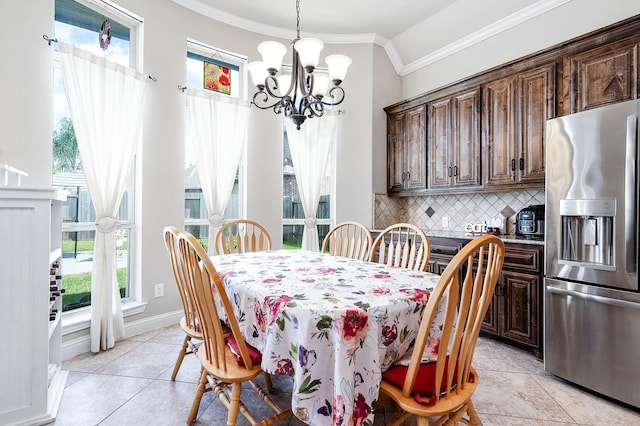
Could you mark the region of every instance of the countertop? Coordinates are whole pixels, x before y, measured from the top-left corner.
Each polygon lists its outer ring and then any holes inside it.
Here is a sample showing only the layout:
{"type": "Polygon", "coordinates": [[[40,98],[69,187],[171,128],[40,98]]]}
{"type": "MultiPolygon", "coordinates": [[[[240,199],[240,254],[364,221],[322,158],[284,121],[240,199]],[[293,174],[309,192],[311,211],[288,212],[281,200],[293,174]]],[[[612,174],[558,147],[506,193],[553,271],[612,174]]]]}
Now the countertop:
{"type": "MultiPolygon", "coordinates": [[[[452,238],[464,240],[470,240],[479,235],[480,234],[469,234],[463,231],[439,230],[424,230],[428,237],[452,238]]],[[[499,237],[506,243],[513,243],[537,245],[544,246],[544,239],[535,239],[518,236],[514,234],[496,235],[499,237]]],[[[370,231],[375,234],[380,233],[382,229],[374,229],[370,231]]]]}

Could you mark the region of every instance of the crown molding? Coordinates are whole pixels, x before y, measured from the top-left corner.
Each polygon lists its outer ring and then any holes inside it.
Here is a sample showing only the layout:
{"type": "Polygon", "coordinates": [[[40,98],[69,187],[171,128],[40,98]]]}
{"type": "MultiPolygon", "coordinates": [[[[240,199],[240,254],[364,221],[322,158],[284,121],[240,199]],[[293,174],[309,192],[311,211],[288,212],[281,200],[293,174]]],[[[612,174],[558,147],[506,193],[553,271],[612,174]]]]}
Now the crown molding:
{"type": "Polygon", "coordinates": [[[450,56],[468,47],[472,46],[490,38],[500,33],[567,3],[573,0],[541,0],[530,6],[514,13],[487,26],[431,53],[396,70],[400,76],[404,76],[450,56]]]}
{"type": "MultiPolygon", "coordinates": [[[[573,0],[541,0],[483,28],[410,63],[404,65],[401,57],[392,40],[387,39],[374,33],[362,34],[334,34],[306,33],[305,36],[316,37],[321,39],[327,43],[336,44],[375,44],[384,48],[398,76],[405,76],[409,74],[490,38],[500,33],[567,3],[573,0]]],[[[289,39],[295,39],[296,31],[268,25],[229,14],[216,8],[208,6],[197,0],[171,0],[175,3],[209,18],[244,30],[276,38],[289,39]]]]}

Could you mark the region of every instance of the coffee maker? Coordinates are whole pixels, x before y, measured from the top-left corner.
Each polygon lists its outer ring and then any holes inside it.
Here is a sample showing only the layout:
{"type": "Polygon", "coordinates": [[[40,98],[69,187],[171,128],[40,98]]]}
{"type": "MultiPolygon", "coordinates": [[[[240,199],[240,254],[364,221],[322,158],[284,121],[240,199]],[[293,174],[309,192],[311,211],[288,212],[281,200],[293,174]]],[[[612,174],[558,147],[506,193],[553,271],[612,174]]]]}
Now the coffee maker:
{"type": "Polygon", "coordinates": [[[543,205],[531,205],[525,208],[524,208],[517,213],[516,218],[516,235],[531,238],[538,238],[542,239],[544,235],[545,225],[544,226],[545,206],[543,205]]]}

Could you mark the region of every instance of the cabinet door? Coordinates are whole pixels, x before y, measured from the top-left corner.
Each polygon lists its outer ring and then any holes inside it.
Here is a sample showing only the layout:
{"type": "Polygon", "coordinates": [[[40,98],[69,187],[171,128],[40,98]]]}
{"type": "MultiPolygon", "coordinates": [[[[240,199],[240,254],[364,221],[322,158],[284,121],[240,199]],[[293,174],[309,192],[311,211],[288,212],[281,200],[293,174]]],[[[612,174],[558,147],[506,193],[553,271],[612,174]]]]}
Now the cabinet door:
{"type": "Polygon", "coordinates": [[[536,347],[539,345],[538,310],[538,302],[539,276],[508,271],[503,271],[504,285],[504,298],[501,329],[501,335],[506,338],[536,347]]]}
{"type": "Polygon", "coordinates": [[[427,272],[433,273],[441,276],[451,259],[451,257],[442,257],[432,256],[429,260],[428,265],[427,272]]]}
{"type": "Polygon", "coordinates": [[[388,192],[395,192],[404,190],[404,127],[404,112],[388,114],[387,123],[387,149],[388,153],[387,164],[387,184],[388,192]]]}
{"type": "Polygon", "coordinates": [[[516,145],[515,122],[516,118],[515,103],[515,89],[516,79],[514,75],[487,84],[484,90],[484,105],[483,112],[486,137],[486,143],[484,163],[486,168],[486,186],[492,186],[510,184],[515,183],[516,145]]]}
{"type": "Polygon", "coordinates": [[[481,327],[482,331],[498,336],[500,331],[499,326],[499,317],[501,297],[500,295],[502,283],[500,279],[496,285],[496,286],[492,300],[489,306],[481,327]]]}
{"type": "Polygon", "coordinates": [[[517,167],[519,175],[518,179],[519,183],[530,183],[539,182],[544,183],[545,177],[545,134],[546,120],[555,117],[555,64],[548,64],[518,75],[519,109],[520,114],[519,125],[519,135],[520,139],[519,148],[519,155],[517,167]]]}
{"type": "Polygon", "coordinates": [[[451,132],[451,98],[449,97],[435,101],[429,104],[429,128],[428,141],[430,161],[430,165],[429,169],[430,175],[429,184],[430,188],[445,188],[451,186],[452,176],[452,158],[450,138],[451,132]]]}
{"type": "Polygon", "coordinates": [[[405,112],[404,135],[405,139],[404,148],[404,156],[406,189],[414,190],[417,189],[426,189],[426,105],[421,105],[405,112]]]}
{"type": "Polygon", "coordinates": [[[480,179],[480,88],[475,89],[454,96],[452,127],[452,137],[451,144],[453,148],[453,186],[465,186],[480,185],[480,179]]]}
{"type": "Polygon", "coordinates": [[[569,61],[570,73],[569,89],[571,113],[587,110],[610,104],[638,98],[638,44],[637,40],[625,40],[609,44],[571,57],[569,61]]]}

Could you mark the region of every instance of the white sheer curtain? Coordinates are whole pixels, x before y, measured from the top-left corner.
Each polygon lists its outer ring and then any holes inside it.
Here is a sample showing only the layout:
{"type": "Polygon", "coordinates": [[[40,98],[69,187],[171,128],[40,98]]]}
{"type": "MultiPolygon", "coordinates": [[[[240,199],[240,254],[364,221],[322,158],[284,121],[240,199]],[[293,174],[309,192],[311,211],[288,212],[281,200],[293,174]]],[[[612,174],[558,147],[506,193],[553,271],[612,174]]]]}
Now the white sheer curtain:
{"type": "Polygon", "coordinates": [[[66,95],[74,127],[85,176],[95,209],[97,230],[95,237],[91,292],[91,351],[96,352],[114,347],[116,341],[124,337],[124,327],[116,269],[116,242],[117,214],[133,157],[136,151],[141,127],[145,89],[148,78],[135,70],[112,62],[70,45],[58,43],[66,95]]]}
{"type": "Polygon", "coordinates": [[[209,241],[208,248],[209,254],[214,254],[214,238],[223,223],[225,210],[232,192],[236,173],[242,157],[242,152],[246,137],[250,103],[234,98],[200,90],[187,89],[187,102],[192,129],[192,141],[196,158],[196,163],[204,198],[209,214],[209,241]]]}
{"type": "Polygon", "coordinates": [[[298,131],[295,125],[290,119],[285,119],[288,142],[291,151],[292,161],[302,205],[305,213],[305,224],[301,246],[302,250],[319,251],[319,241],[316,214],[320,196],[322,183],[329,157],[336,139],[337,132],[338,112],[325,111],[323,117],[307,119],[298,131]]]}

